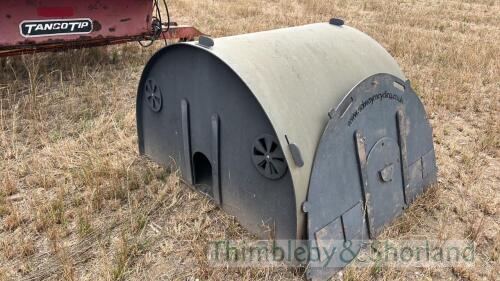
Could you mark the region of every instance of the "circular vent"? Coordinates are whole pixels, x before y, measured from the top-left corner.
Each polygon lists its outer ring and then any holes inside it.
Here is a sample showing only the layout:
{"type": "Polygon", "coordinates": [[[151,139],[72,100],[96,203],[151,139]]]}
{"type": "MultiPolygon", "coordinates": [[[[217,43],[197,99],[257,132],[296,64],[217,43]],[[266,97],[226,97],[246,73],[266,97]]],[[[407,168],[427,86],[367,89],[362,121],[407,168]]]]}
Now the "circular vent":
{"type": "Polygon", "coordinates": [[[287,170],[287,166],[285,158],[278,141],[275,136],[264,134],[259,137],[254,141],[252,151],[252,160],[256,168],[260,174],[269,179],[274,180],[279,179],[284,176],[287,170]]]}
{"type": "Polygon", "coordinates": [[[145,84],[145,94],[146,102],[150,108],[153,112],[158,112],[161,110],[162,106],[162,95],[160,89],[156,83],[153,79],[148,79],[145,84]]]}

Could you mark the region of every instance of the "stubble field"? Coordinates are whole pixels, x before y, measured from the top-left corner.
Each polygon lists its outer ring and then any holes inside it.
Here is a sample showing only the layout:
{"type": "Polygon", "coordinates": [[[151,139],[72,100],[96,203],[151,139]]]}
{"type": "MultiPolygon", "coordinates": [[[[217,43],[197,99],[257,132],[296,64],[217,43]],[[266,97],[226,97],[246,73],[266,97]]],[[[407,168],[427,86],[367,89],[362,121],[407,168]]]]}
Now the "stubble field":
{"type": "MultiPolygon", "coordinates": [[[[177,171],[168,171],[138,155],[135,125],[135,93],[142,68],[152,54],[162,46],[159,42],[147,50],[134,43],[127,45],[0,59],[0,280],[196,280],[303,280],[303,269],[283,268],[213,268],[208,265],[205,251],[209,241],[224,239],[253,239],[238,223],[205,198],[181,184],[177,171]]],[[[390,268],[374,266],[367,268],[348,267],[337,280],[498,280],[500,273],[500,79],[500,3],[495,0],[458,1],[434,1],[412,0],[401,1],[239,0],[171,0],[169,5],[175,21],[196,26],[207,34],[217,37],[325,21],[334,16],[374,37],[395,57],[423,101],[433,128],[440,180],[381,235],[388,239],[430,239],[473,240],[476,244],[476,259],[472,267],[390,268]]]]}

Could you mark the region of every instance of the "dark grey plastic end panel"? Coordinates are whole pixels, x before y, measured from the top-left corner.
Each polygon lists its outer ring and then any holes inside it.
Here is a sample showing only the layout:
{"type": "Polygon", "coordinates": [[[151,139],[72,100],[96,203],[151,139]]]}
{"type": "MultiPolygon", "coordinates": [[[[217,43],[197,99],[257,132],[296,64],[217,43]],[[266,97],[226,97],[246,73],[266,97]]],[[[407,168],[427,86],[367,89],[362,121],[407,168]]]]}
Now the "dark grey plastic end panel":
{"type": "MultiPolygon", "coordinates": [[[[351,90],[342,103],[329,113],[330,119],[318,146],[313,166],[307,200],[308,234],[311,245],[323,247],[335,245],[342,246],[342,242],[358,241],[350,248],[354,251],[359,250],[361,241],[374,238],[406,208],[407,204],[424,191],[425,187],[435,182],[437,172],[431,127],[427,119],[423,105],[408,83],[388,74],[377,74],[366,79],[351,90]]],[[[339,260],[325,267],[322,261],[309,264],[307,278],[311,280],[325,280],[350,262],[339,260]]]]}
{"type": "Polygon", "coordinates": [[[217,57],[205,49],[185,44],[167,46],[155,54],[145,67],[138,89],[137,104],[137,123],[140,153],[146,155],[159,164],[180,170],[184,182],[206,195],[213,198],[218,205],[232,215],[236,216],[243,226],[261,238],[272,236],[278,239],[296,239],[297,221],[294,188],[289,167],[275,131],[267,116],[251,91],[236,73],[217,57]],[[264,141],[264,147],[255,150],[255,145],[261,144],[258,140],[264,141]]]}

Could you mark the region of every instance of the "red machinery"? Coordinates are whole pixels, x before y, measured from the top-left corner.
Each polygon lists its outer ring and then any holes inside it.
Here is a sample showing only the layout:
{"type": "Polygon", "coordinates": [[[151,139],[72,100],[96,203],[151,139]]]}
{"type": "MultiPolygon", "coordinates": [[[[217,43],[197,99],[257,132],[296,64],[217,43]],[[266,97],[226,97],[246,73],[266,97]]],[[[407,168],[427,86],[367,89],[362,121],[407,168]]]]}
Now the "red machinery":
{"type": "Polygon", "coordinates": [[[0,5],[0,57],[42,51],[54,51],[71,48],[77,48],[117,44],[134,41],[151,42],[159,38],[166,39],[192,40],[201,34],[197,29],[187,26],[178,26],[170,21],[165,1],[163,1],[167,10],[167,17],[162,20],[158,0],[88,0],[84,1],[64,0],[34,0],[30,1],[8,0],[1,0],[0,5]]]}

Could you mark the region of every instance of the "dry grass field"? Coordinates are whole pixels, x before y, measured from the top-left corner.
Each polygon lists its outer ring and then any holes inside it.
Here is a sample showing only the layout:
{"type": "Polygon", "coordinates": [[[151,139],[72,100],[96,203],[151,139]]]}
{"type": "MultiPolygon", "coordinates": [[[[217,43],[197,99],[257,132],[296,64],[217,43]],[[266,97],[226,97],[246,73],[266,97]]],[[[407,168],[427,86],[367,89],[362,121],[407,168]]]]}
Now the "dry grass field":
{"type": "MultiPolygon", "coordinates": [[[[0,280],[221,280],[303,280],[304,269],[282,268],[227,269],[208,267],[205,251],[208,241],[220,239],[253,239],[238,223],[202,196],[182,185],[177,171],[168,171],[138,155],[135,121],[135,94],[141,71],[150,56],[162,46],[160,42],[145,50],[134,43],[128,45],[0,59],[0,280]]],[[[423,101],[434,129],[434,137],[439,169],[439,182],[427,192],[399,219],[382,234],[383,239],[468,239],[476,242],[476,261],[472,267],[426,268],[348,267],[337,280],[499,280],[500,273],[500,2],[496,0],[382,0],[378,1],[316,0],[170,0],[170,8],[176,22],[195,25],[206,33],[216,37],[324,21],[334,16],[374,37],[396,58],[423,101]]]]}

